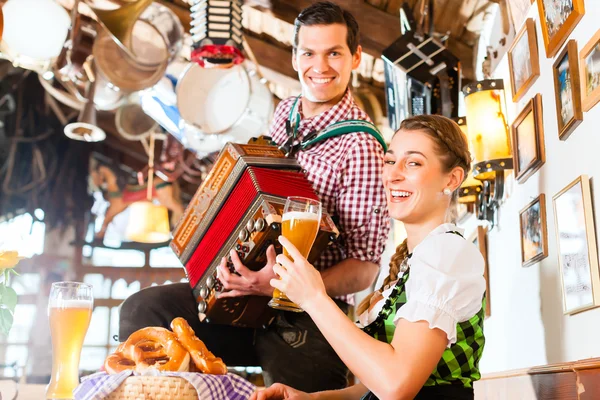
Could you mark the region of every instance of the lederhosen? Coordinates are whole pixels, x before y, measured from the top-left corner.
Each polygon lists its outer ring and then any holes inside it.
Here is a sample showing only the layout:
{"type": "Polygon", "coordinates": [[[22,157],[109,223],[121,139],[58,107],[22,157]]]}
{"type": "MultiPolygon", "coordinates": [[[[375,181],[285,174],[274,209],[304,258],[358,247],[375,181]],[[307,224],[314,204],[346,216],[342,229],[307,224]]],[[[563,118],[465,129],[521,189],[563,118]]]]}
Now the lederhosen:
{"type": "MultiPolygon", "coordinates": [[[[473,389],[473,382],[481,378],[478,366],[483,350],[485,341],[483,333],[483,323],[485,315],[485,296],[483,297],[481,310],[470,319],[457,324],[457,339],[455,343],[445,350],[440,361],[416,397],[417,400],[438,399],[458,400],[467,399],[472,400],[474,396],[473,389]]],[[[375,321],[362,329],[367,333],[382,342],[391,343],[396,328],[394,320],[399,309],[407,302],[405,286],[410,274],[410,268],[408,268],[401,277],[396,284],[375,321]]],[[[372,392],[368,392],[361,400],[373,400],[378,399],[372,392]]],[[[446,232],[461,235],[458,232],[446,232]]]]}

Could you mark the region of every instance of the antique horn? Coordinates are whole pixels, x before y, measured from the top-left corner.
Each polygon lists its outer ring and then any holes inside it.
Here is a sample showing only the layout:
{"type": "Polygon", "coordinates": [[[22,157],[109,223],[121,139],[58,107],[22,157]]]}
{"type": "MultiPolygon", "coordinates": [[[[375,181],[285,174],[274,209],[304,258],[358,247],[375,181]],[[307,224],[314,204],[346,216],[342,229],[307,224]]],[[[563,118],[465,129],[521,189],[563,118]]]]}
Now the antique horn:
{"type": "Polygon", "coordinates": [[[102,3],[106,4],[107,0],[85,0],[85,2],[92,10],[95,14],[98,20],[120,47],[132,57],[137,58],[132,49],[132,33],[134,24],[147,7],[151,4],[153,0],[138,0],[126,2],[120,1],[117,2],[109,1],[110,6],[117,6],[118,3],[122,5],[117,8],[101,8],[102,3]]]}
{"type": "Polygon", "coordinates": [[[89,80],[85,94],[86,102],[80,112],[77,122],[66,125],[64,129],[65,135],[71,139],[76,140],[90,142],[98,142],[103,140],[106,138],[106,134],[102,129],[97,126],[96,117],[96,110],[94,102],[94,98],[97,82],[95,72],[95,64],[92,59],[91,67],[86,66],[86,70],[89,80]]]}

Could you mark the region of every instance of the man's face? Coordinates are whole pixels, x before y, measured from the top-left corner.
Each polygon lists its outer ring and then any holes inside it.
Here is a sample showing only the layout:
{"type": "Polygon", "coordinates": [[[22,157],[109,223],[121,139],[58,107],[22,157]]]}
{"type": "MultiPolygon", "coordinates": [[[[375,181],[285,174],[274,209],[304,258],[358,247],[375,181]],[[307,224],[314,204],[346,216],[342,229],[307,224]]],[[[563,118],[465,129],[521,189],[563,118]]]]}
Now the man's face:
{"type": "Polygon", "coordinates": [[[352,70],[359,66],[361,58],[361,49],[360,45],[353,56],[347,44],[347,27],[343,24],[331,24],[323,25],[302,26],[298,33],[298,46],[293,58],[293,67],[298,73],[303,90],[303,96],[314,103],[321,103],[336,100],[343,95],[349,83],[352,70]]]}

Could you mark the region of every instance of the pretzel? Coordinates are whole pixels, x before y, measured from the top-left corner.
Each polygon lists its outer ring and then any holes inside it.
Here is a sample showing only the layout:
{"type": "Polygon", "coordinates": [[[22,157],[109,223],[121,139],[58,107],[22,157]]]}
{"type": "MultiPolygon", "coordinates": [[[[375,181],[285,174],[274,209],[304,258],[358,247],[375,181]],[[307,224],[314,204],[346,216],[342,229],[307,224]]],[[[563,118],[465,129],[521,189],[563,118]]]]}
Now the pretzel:
{"type": "Polygon", "coordinates": [[[115,353],[106,358],[104,366],[106,371],[110,374],[115,374],[128,369],[139,371],[152,368],[162,371],[188,371],[189,367],[190,355],[186,349],[180,344],[175,334],[167,329],[158,327],[147,327],[139,330],[135,332],[123,343],[118,347],[115,353]]]}
{"type": "Polygon", "coordinates": [[[227,368],[221,358],[216,357],[210,352],[202,341],[195,336],[195,333],[184,318],[178,317],[173,320],[171,324],[171,328],[177,337],[182,346],[188,351],[195,365],[202,373],[220,375],[227,374],[227,368]]]}

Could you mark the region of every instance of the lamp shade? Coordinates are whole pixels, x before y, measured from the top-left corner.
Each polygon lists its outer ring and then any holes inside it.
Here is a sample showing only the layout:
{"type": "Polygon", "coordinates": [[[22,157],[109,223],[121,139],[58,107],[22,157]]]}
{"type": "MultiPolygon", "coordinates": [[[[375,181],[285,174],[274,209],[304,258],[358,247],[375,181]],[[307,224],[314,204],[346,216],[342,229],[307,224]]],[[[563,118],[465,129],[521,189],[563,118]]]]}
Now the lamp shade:
{"type": "MultiPolygon", "coordinates": [[[[468,203],[475,203],[478,195],[482,189],[482,182],[474,178],[473,174],[470,171],[467,175],[458,192],[458,202],[467,204],[468,203]]],[[[467,117],[460,117],[455,119],[455,120],[468,140],[467,117]]],[[[472,144],[468,141],[469,146],[469,150],[473,158],[472,144]]]]}
{"type": "Polygon", "coordinates": [[[133,203],[129,206],[130,212],[129,221],[126,230],[126,238],[132,241],[142,243],[162,243],[170,240],[170,227],[167,207],[155,204],[149,201],[139,201],[133,203]]]}
{"type": "Polygon", "coordinates": [[[2,10],[4,15],[4,31],[0,48],[12,62],[24,68],[39,71],[49,68],[51,63],[61,52],[66,39],[71,22],[69,15],[65,9],[53,0],[8,0],[4,5],[2,10]]]}
{"type": "Polygon", "coordinates": [[[479,163],[505,159],[512,157],[506,118],[505,99],[503,80],[486,80],[469,84],[463,88],[468,122],[467,129],[468,137],[475,163],[479,163]]]}

